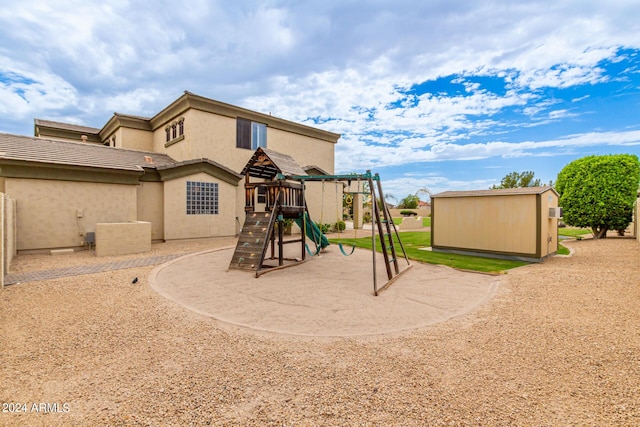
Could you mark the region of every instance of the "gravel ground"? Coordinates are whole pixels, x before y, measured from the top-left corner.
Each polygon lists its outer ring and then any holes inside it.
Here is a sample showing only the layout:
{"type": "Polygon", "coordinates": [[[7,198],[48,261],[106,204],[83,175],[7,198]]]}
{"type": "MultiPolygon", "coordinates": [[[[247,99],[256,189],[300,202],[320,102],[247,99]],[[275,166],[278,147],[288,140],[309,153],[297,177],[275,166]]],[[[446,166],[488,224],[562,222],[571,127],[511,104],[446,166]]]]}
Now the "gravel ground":
{"type": "MultiPolygon", "coordinates": [[[[318,339],[262,334],[225,325],[175,306],[151,290],[146,279],[153,266],[10,286],[0,291],[0,425],[236,425],[240,426],[375,425],[607,426],[640,426],[640,338],[638,318],[640,311],[640,245],[632,239],[612,239],[571,241],[576,254],[512,270],[492,301],[469,315],[412,332],[372,338],[318,339]]],[[[82,254],[66,256],[19,256],[14,266],[21,271],[80,263],[107,261],[82,254]]],[[[203,249],[209,242],[159,244],[155,251],[185,251],[203,249]]]]}

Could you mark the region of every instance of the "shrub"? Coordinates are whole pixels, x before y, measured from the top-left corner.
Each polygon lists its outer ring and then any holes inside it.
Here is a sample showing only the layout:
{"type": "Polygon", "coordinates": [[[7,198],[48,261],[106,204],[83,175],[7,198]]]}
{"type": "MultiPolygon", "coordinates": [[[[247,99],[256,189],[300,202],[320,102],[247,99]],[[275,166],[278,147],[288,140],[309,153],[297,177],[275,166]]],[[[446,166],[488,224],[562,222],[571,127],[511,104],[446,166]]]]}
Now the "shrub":
{"type": "Polygon", "coordinates": [[[323,234],[325,234],[330,230],[331,226],[330,224],[323,224],[316,222],[315,224],[320,230],[323,234]]]}
{"type": "Polygon", "coordinates": [[[418,213],[410,210],[403,210],[399,213],[403,216],[416,216],[417,214],[418,213]]]}
{"type": "Polygon", "coordinates": [[[334,228],[335,230],[340,232],[345,230],[346,229],[346,225],[344,221],[339,221],[334,224],[334,228]]]}

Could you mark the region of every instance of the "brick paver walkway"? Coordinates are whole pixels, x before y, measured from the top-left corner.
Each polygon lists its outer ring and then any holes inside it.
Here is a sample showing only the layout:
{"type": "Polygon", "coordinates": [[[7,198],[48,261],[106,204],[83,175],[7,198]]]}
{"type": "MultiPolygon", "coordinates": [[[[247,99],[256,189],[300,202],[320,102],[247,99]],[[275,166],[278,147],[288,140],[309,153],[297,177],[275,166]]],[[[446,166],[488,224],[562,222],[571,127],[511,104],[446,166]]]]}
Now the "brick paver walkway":
{"type": "Polygon", "coordinates": [[[139,258],[107,263],[86,265],[82,265],[64,268],[44,270],[18,274],[10,274],[5,276],[5,285],[9,285],[34,281],[39,281],[59,278],[104,272],[109,271],[161,264],[187,254],[185,253],[178,253],[166,255],[146,258],[139,258]]]}

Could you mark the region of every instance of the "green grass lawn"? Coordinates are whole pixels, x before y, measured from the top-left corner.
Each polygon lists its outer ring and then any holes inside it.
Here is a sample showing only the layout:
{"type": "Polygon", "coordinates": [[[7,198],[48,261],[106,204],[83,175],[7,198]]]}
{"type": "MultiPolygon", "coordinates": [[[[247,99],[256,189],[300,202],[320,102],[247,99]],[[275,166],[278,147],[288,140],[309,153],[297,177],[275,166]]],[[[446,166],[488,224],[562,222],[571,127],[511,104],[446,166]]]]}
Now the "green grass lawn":
{"type": "Polygon", "coordinates": [[[559,242],[558,243],[557,255],[568,255],[570,254],[570,250],[559,242]]]}
{"type": "MultiPolygon", "coordinates": [[[[581,239],[584,235],[592,234],[591,230],[583,228],[565,227],[561,228],[558,228],[558,233],[559,237],[562,236],[570,238],[574,238],[581,239]]],[[[562,245],[561,239],[558,244],[558,254],[563,255],[569,255],[570,253],[569,249],[562,245]]]]}
{"type": "MultiPolygon", "coordinates": [[[[591,234],[591,230],[583,228],[565,227],[561,227],[563,228],[558,228],[558,232],[559,238],[564,237],[581,239],[585,235],[591,234]]],[[[562,245],[560,238],[558,244],[558,249],[557,254],[564,255],[570,255],[570,250],[562,245]]]]}
{"type": "MultiPolygon", "coordinates": [[[[429,247],[431,244],[430,240],[431,236],[431,232],[403,232],[401,235],[402,243],[409,259],[425,263],[445,265],[455,268],[460,269],[492,273],[501,273],[509,269],[529,264],[525,262],[452,254],[441,253],[422,250],[419,248],[429,247]]],[[[354,245],[361,248],[371,249],[371,236],[368,237],[355,239],[351,238],[331,239],[331,243],[341,243],[349,245],[354,245]]],[[[376,235],[377,250],[380,251],[380,242],[376,235]]],[[[400,246],[396,244],[396,252],[400,251],[400,246]]]]}
{"type": "Polygon", "coordinates": [[[564,227],[562,228],[558,228],[558,233],[560,236],[575,237],[580,237],[587,234],[591,234],[591,230],[590,229],[582,228],[564,227]]]}
{"type": "MultiPolygon", "coordinates": [[[[431,225],[431,217],[423,217],[423,227],[430,227],[431,225]]],[[[401,224],[403,218],[393,218],[393,221],[396,226],[401,224]]]]}

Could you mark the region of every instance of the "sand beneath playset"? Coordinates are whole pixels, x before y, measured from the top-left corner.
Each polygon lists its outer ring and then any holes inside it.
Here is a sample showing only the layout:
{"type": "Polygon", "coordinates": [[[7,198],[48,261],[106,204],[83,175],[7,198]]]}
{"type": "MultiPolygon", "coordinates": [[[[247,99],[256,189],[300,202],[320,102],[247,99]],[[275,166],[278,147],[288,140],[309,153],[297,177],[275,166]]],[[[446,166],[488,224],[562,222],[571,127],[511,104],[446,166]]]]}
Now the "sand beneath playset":
{"type": "MultiPolygon", "coordinates": [[[[151,286],[162,295],[181,306],[224,322],[257,330],[287,334],[315,336],[358,336],[410,330],[446,320],[473,310],[488,299],[499,284],[501,277],[460,271],[448,267],[415,263],[390,286],[378,295],[374,295],[372,254],[370,250],[358,249],[350,256],[343,256],[337,245],[330,245],[320,256],[308,257],[306,261],[290,267],[269,272],[256,278],[252,271],[227,270],[234,249],[216,250],[185,256],[157,268],[150,277],[151,286]]],[[[382,255],[376,257],[376,273],[379,290],[388,279],[382,255]]],[[[284,250],[288,257],[300,256],[298,245],[287,245],[284,250]]],[[[403,258],[398,261],[400,272],[408,268],[408,262],[403,258]]]]}

